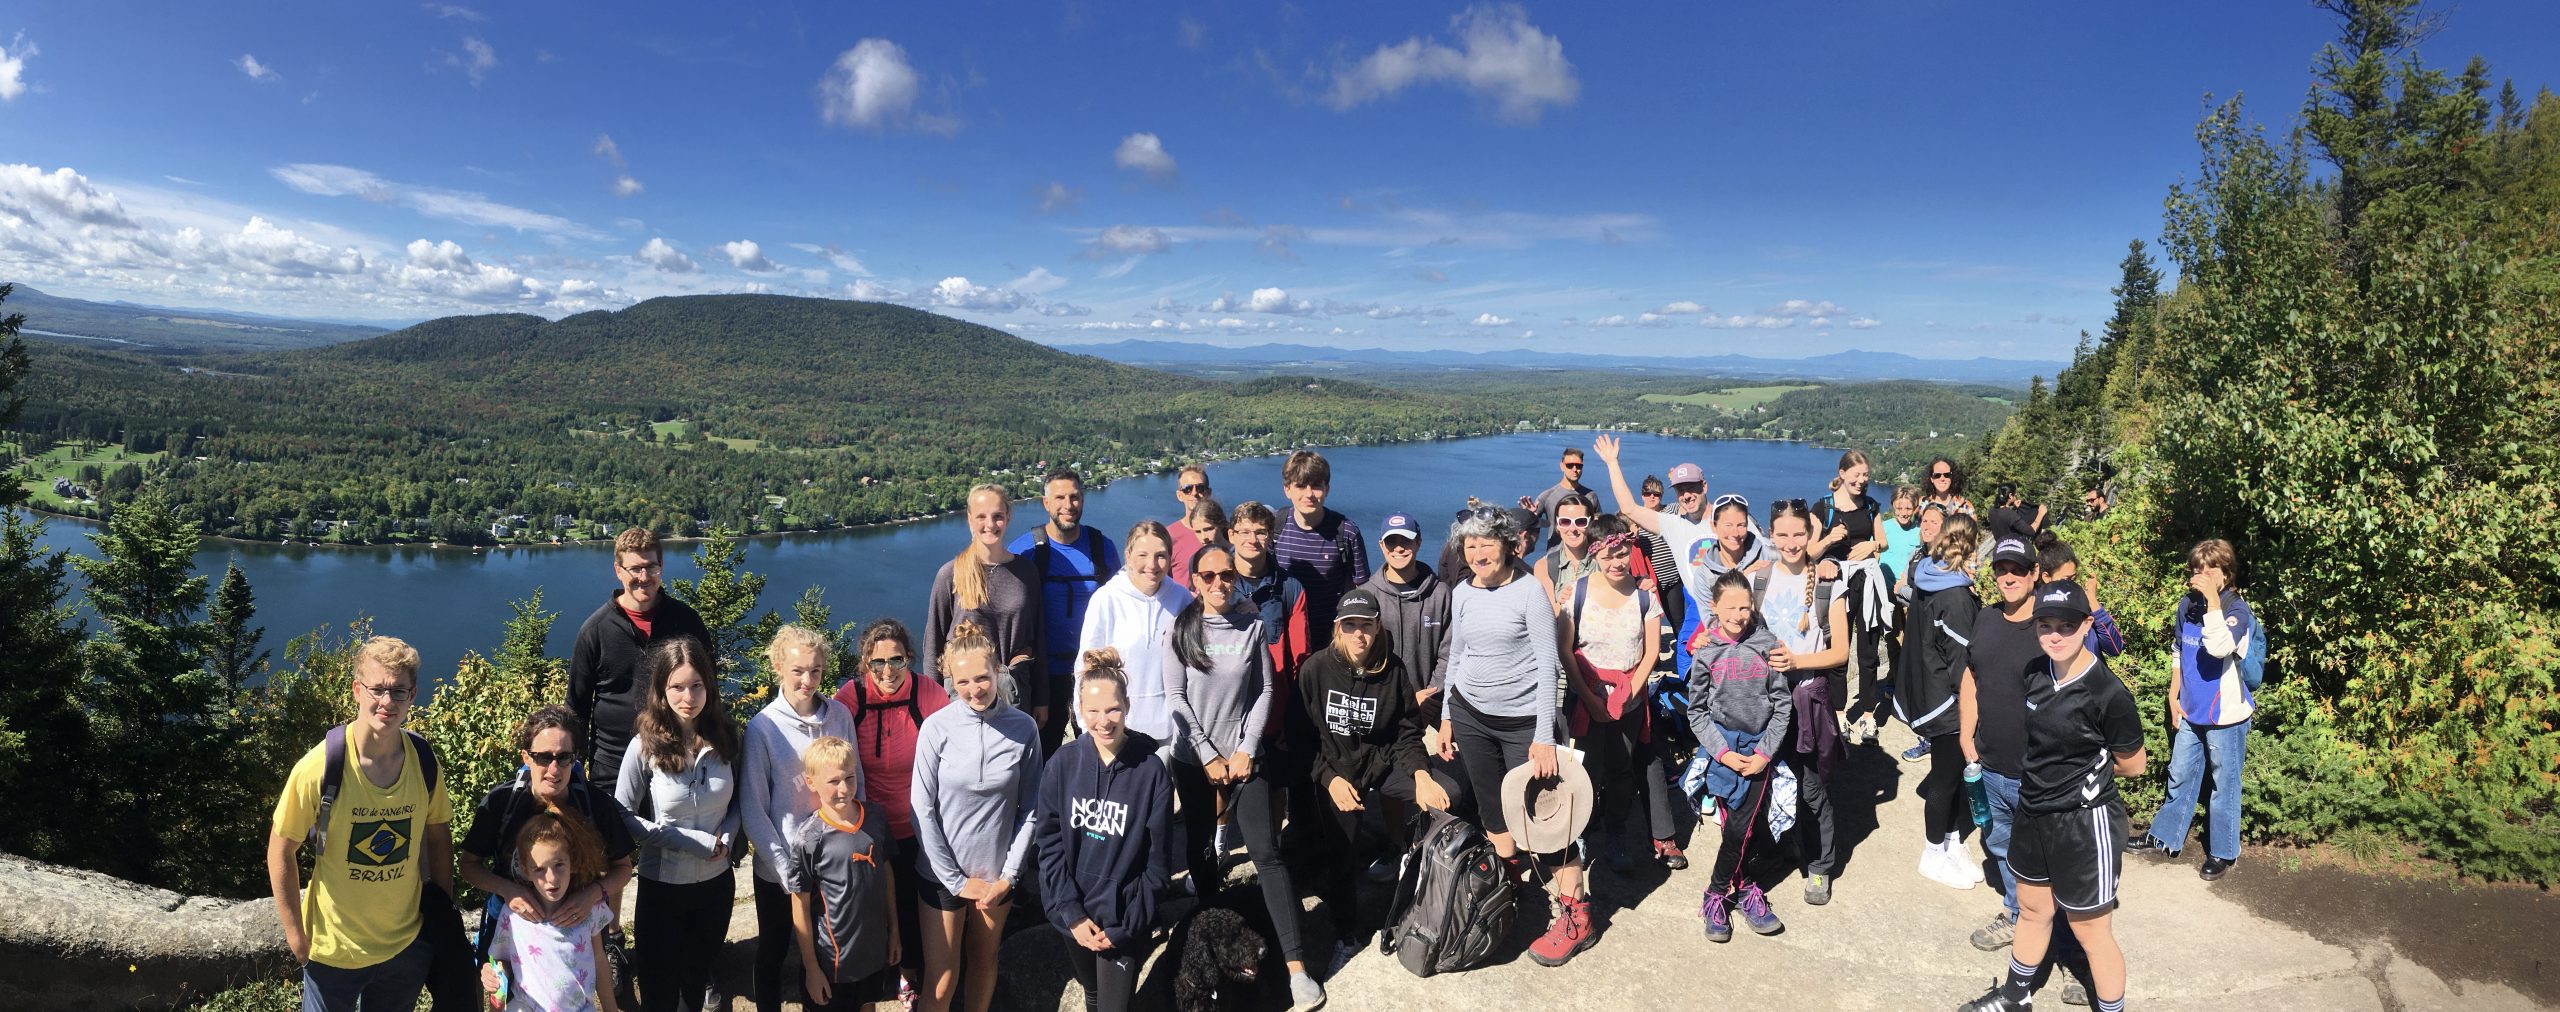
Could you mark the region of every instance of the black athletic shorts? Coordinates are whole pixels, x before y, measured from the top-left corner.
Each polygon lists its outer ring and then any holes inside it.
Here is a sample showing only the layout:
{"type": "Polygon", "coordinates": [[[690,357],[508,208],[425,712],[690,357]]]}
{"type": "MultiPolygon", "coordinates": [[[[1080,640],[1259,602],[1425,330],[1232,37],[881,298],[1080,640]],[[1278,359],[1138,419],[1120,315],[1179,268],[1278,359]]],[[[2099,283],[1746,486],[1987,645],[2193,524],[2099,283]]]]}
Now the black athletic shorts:
{"type": "Polygon", "coordinates": [[[2064,910],[2082,914],[2108,911],[2117,903],[2117,888],[2128,831],[2128,814],[2120,799],[2105,806],[2050,813],[2022,812],[2016,816],[2009,846],[2008,862],[2018,881],[2050,886],[2056,901],[2064,910]]]}

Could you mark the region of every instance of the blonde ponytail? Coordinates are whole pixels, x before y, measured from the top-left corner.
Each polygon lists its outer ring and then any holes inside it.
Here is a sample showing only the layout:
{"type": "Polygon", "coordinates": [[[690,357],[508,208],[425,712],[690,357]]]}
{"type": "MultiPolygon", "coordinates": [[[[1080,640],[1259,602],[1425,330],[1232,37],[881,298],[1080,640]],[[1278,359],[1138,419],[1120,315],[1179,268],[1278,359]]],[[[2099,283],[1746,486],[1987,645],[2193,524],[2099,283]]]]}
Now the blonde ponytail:
{"type": "MultiPolygon", "coordinates": [[[[956,602],[962,610],[974,610],[984,607],[987,601],[985,566],[978,556],[973,536],[964,545],[953,561],[952,590],[956,602]]],[[[994,494],[1002,505],[1010,503],[1009,493],[1003,486],[990,483],[974,486],[964,499],[964,503],[983,493],[994,494]]]]}

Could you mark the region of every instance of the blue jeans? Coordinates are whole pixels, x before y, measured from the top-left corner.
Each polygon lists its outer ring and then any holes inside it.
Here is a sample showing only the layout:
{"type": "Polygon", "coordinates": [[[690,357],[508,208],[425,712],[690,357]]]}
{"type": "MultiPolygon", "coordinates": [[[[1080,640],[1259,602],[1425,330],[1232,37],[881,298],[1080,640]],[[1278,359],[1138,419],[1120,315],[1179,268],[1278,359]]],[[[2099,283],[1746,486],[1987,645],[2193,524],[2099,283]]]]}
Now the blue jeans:
{"type": "Polygon", "coordinates": [[[1985,850],[1998,865],[2002,883],[2004,908],[2011,919],[2016,919],[2019,913],[2015,876],[2007,859],[2018,803],[2020,781],[1985,767],[1981,774],[1991,813],[1991,825],[1985,828],[1983,840],[1985,850]]]}
{"type": "Polygon", "coordinates": [[[2207,854],[2225,861],[2236,861],[2240,851],[2239,837],[2245,741],[2252,720],[2215,727],[2198,727],[2181,716],[2173,733],[2166,799],[2150,823],[2149,834],[2164,850],[2182,850],[2208,770],[2213,791],[2206,802],[2209,809],[2205,838],[2207,854]]]}
{"type": "Polygon", "coordinates": [[[432,959],[432,948],[424,932],[399,953],[379,963],[358,969],[343,969],[314,962],[304,964],[302,1011],[310,1012],[411,1012],[423,988],[432,959]]]}

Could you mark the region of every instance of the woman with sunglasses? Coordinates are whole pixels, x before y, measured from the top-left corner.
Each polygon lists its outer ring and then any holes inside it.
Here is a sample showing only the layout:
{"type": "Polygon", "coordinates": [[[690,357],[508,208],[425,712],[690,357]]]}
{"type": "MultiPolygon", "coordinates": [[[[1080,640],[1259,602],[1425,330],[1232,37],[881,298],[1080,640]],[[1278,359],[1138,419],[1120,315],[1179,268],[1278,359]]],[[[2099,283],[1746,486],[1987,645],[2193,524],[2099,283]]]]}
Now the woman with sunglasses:
{"type": "Polygon", "coordinates": [[[1828,792],[1830,778],[1845,755],[1831,703],[1848,658],[1850,634],[1847,600],[1819,579],[1817,563],[1809,548],[1815,542],[1817,523],[1806,500],[1788,499],[1772,504],[1768,534],[1778,556],[1771,567],[1752,578],[1753,597],[1762,619],[1783,645],[1769,656],[1770,667],[1787,674],[1792,696],[1793,728],[1781,757],[1796,771],[1802,805],[1809,811],[1814,826],[1801,837],[1814,851],[1805,865],[1805,902],[1818,906],[1830,901],[1832,874],[1838,864],[1836,816],[1828,792]]]}
{"type": "MultiPolygon", "coordinates": [[[[1685,678],[1691,664],[1687,647],[1712,604],[1698,599],[1725,571],[1737,569],[1750,574],[1768,566],[1764,542],[1751,524],[1748,501],[1739,495],[1718,496],[1694,519],[1677,512],[1642,509],[1625,479],[1619,459],[1623,441],[1605,433],[1594,440],[1593,451],[1606,466],[1619,515],[1639,531],[1654,532],[1668,544],[1680,582],[1692,595],[1675,641],[1675,669],[1685,678]]],[[[1701,499],[1706,492],[1703,472],[1691,464],[1681,464],[1672,471],[1673,486],[1685,504],[1691,497],[1691,487],[1701,499]]]]}
{"type": "Polygon", "coordinates": [[[966,520],[971,540],[936,572],[929,591],[924,640],[916,670],[935,671],[942,648],[959,622],[972,622],[994,641],[1007,670],[998,674],[1009,684],[1009,696],[1037,719],[1047,717],[1046,680],[1037,674],[1036,663],[1045,636],[1042,574],[1033,555],[1011,552],[1006,541],[1011,505],[1007,491],[1002,485],[984,484],[974,487],[966,499],[966,520]]]}
{"type": "Polygon", "coordinates": [[[1190,586],[1190,560],[1202,547],[1213,545],[1224,547],[1228,544],[1229,521],[1225,507],[1215,499],[1203,494],[1191,504],[1179,523],[1167,528],[1174,541],[1171,576],[1176,585],[1190,586]]]}
{"type": "MultiPolygon", "coordinates": [[[[922,890],[922,854],[913,820],[910,787],[918,737],[923,722],[951,701],[939,683],[917,677],[912,665],[916,651],[908,629],[898,620],[883,618],[866,627],[857,639],[854,654],[859,668],[843,681],[833,698],[853,714],[857,735],[853,740],[866,789],[866,809],[886,816],[889,825],[891,864],[901,939],[919,939],[917,900],[922,890]]],[[[901,946],[901,963],[912,973],[923,969],[922,945],[901,946]]]]}
{"type": "Polygon", "coordinates": [[[646,1012],[695,1012],[706,1007],[727,1008],[726,998],[708,995],[716,957],[734,904],[734,859],[745,851],[737,802],[737,772],[744,753],[740,733],[721,700],[716,665],[702,642],[685,636],[655,645],[647,656],[648,696],[636,724],[634,747],[626,752],[616,783],[616,800],[629,810],[626,827],[640,844],[636,920],[641,1007],[646,1012]]]}
{"type": "Polygon", "coordinates": [[[512,779],[488,791],[476,808],[468,831],[456,847],[457,869],[462,880],[488,895],[490,907],[484,909],[483,932],[495,931],[494,908],[501,905],[519,916],[567,928],[584,921],[600,898],[614,912],[612,946],[618,947],[622,890],[636,873],[636,844],[628,828],[626,809],[607,791],[592,787],[580,767],[575,715],[565,706],[553,703],[533,711],[518,728],[514,740],[522,764],[512,779]],[[565,894],[557,904],[548,904],[515,874],[516,839],[526,822],[543,811],[584,821],[603,842],[608,870],[599,880],[565,894]]]}
{"type": "Polygon", "coordinates": [[[913,819],[924,856],[918,866],[924,971],[917,1004],[929,1012],[944,1012],[959,995],[970,1012],[986,1012],[999,976],[999,951],[1017,882],[1028,873],[1042,765],[1038,723],[1003,698],[996,647],[974,623],[962,622],[943,656],[941,673],[959,704],[928,715],[916,738],[909,788],[913,819]]]}
{"type": "MultiPolygon", "coordinates": [[[[791,851],[788,844],[816,811],[817,801],[804,776],[802,753],[819,738],[832,737],[852,742],[858,735],[850,709],[823,693],[823,685],[833,670],[827,638],[813,629],[797,624],[782,626],[767,646],[766,657],[776,677],[776,697],[748,721],[740,805],[747,835],[754,844],[754,900],[759,935],[751,976],[752,995],[759,1012],[780,1012],[785,953],[796,948],[792,894],[781,886],[791,851]]],[[[854,786],[858,797],[868,796],[859,778],[854,786]]]]}
{"type": "Polygon", "coordinates": [[[1299,927],[1300,904],[1280,848],[1281,799],[1270,771],[1262,767],[1267,722],[1281,716],[1257,608],[1236,593],[1237,577],[1233,553],[1220,545],[1200,547],[1192,561],[1191,599],[1179,613],[1161,661],[1166,699],[1173,721],[1170,768],[1183,824],[1184,853],[1194,888],[1203,904],[1214,903],[1225,885],[1219,850],[1213,845],[1221,816],[1231,815],[1247,846],[1277,943],[1288,969],[1293,1002],[1302,1007],[1322,1002],[1323,989],[1307,972],[1299,927]]]}
{"type": "Polygon", "coordinates": [[[1929,505],[1938,505],[1949,515],[1976,515],[1976,509],[1965,494],[1965,477],[1960,467],[1950,458],[1941,456],[1932,459],[1923,471],[1921,508],[1925,510],[1929,505]]]}
{"type": "Polygon", "coordinates": [[[1591,571],[1595,563],[1590,553],[1592,542],[1590,526],[1597,511],[1593,500],[1579,493],[1572,493],[1558,498],[1552,513],[1556,540],[1533,570],[1552,599],[1559,599],[1582,577],[1591,571]]]}

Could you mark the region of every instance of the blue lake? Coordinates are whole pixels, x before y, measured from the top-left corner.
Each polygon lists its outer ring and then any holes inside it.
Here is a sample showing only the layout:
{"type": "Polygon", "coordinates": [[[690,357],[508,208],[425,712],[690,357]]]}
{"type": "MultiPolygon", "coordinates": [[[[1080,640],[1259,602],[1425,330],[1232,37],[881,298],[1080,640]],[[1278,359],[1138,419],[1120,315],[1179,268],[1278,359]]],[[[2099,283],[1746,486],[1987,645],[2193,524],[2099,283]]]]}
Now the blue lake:
{"type": "MultiPolygon", "coordinates": [[[[295,635],[369,616],[377,631],[403,637],[421,650],[429,677],[451,670],[466,651],[494,651],[513,602],[542,590],[546,609],[561,613],[549,640],[553,654],[565,657],[578,624],[614,591],[609,548],[603,545],[485,550],[398,548],[349,549],[207,541],[197,556],[199,569],[216,577],[235,560],[250,578],[268,647],[278,649],[295,635]]],[[[1545,432],[1437,442],[1331,448],[1325,452],[1334,472],[1329,505],[1349,515],[1372,540],[1387,513],[1409,510],[1425,523],[1424,561],[1436,560],[1447,520],[1472,495],[1505,504],[1557,482],[1557,458],[1566,445],[1588,447],[1589,432],[1545,432]]],[[[809,584],[823,585],[837,623],[889,616],[920,625],[931,576],[966,542],[965,526],[953,516],[892,526],[749,540],[745,567],[769,578],[761,606],[785,612],[809,584]]],[[[1623,454],[1631,484],[1690,460],[1707,470],[1711,492],[1741,492],[1758,505],[1776,497],[1811,496],[1823,490],[1838,455],[1802,444],[1680,439],[1628,433],[1623,454]]],[[[1089,493],[1085,522],[1118,539],[1140,518],[1175,518],[1174,475],[1128,478],[1089,493]]],[[[1252,498],[1285,512],[1277,457],[1216,463],[1208,468],[1214,496],[1229,508],[1252,498]]],[[[43,541],[48,547],[95,555],[87,524],[54,517],[43,541]]],[[[1017,534],[1046,519],[1036,500],[1016,505],[1011,528],[1017,534]]],[[[697,576],[686,545],[669,549],[669,579],[697,576]]],[[[1606,506],[1605,471],[1594,458],[1585,481],[1600,489],[1606,506]]]]}

